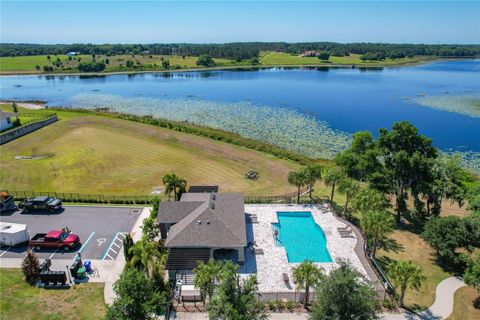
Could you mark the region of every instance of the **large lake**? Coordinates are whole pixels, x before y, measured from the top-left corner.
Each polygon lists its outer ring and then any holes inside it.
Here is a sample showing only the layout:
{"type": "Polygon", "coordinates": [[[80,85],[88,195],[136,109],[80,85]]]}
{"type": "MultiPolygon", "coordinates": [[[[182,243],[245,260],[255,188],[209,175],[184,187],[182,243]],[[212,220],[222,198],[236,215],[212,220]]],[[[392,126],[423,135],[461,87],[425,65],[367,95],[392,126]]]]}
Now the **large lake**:
{"type": "Polygon", "coordinates": [[[420,132],[432,138],[435,145],[444,150],[480,152],[480,118],[478,112],[480,108],[480,60],[441,61],[419,66],[380,69],[316,68],[271,68],[265,69],[110,75],[93,77],[83,76],[1,76],[1,99],[34,100],[44,100],[51,106],[108,107],[117,111],[171,118],[175,120],[186,120],[237,132],[243,135],[268,141],[314,156],[323,155],[331,156],[347,144],[351,133],[362,130],[370,130],[376,135],[381,127],[391,128],[393,122],[407,120],[419,128],[420,132]]]}

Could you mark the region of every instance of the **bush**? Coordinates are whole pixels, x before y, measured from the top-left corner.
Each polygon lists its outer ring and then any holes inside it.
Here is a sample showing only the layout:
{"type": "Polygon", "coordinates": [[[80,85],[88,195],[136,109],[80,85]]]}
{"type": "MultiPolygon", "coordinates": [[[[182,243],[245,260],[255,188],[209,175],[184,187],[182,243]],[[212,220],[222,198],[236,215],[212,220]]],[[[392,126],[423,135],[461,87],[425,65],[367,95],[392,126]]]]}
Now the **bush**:
{"type": "Polygon", "coordinates": [[[127,234],[123,241],[123,249],[125,258],[127,263],[129,263],[133,256],[134,255],[130,252],[130,248],[134,246],[133,240],[130,235],[131,234],[127,234]]]}
{"type": "Polygon", "coordinates": [[[25,281],[33,285],[34,284],[38,281],[39,277],[39,260],[37,256],[32,250],[28,250],[27,254],[24,258],[21,265],[22,271],[25,277],[25,281]]]}
{"type": "Polygon", "coordinates": [[[205,54],[204,54],[200,56],[199,57],[196,62],[197,65],[201,66],[210,67],[215,66],[215,62],[209,55],[205,54]]]}
{"type": "Polygon", "coordinates": [[[465,246],[467,241],[467,234],[465,224],[459,217],[453,216],[446,217],[436,217],[429,220],[426,224],[422,236],[433,248],[438,258],[444,262],[457,263],[457,256],[456,249],[460,248],[465,246]]]}
{"type": "Polygon", "coordinates": [[[78,70],[82,72],[99,72],[104,70],[106,66],[105,63],[106,62],[83,62],[78,64],[78,70]]]}
{"type": "Polygon", "coordinates": [[[396,302],[394,300],[387,298],[382,302],[382,306],[386,309],[387,309],[391,310],[396,308],[396,302]]]}

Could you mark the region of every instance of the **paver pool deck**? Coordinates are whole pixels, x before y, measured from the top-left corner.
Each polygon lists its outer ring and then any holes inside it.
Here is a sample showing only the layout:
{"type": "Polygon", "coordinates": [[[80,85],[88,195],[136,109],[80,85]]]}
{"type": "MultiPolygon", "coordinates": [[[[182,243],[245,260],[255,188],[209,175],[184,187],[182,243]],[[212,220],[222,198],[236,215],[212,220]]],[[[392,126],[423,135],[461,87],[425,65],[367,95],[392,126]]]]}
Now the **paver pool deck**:
{"type": "Polygon", "coordinates": [[[338,262],[341,260],[349,261],[354,268],[369,280],[370,279],[367,273],[355,251],[355,247],[357,242],[357,238],[342,238],[337,229],[339,227],[347,227],[330,211],[324,213],[314,206],[308,205],[269,205],[246,205],[245,210],[247,214],[255,214],[258,218],[258,223],[247,223],[247,241],[255,241],[257,247],[263,249],[264,254],[259,255],[255,255],[247,248],[245,254],[245,263],[239,270],[241,274],[256,274],[260,292],[295,292],[295,285],[293,284],[292,271],[300,263],[289,263],[287,257],[285,248],[276,244],[273,232],[272,223],[278,223],[277,212],[296,212],[300,211],[311,212],[316,223],[323,229],[327,242],[327,248],[333,261],[331,262],[314,263],[322,268],[328,273],[339,266],[338,262]],[[288,274],[291,282],[287,285],[284,281],[282,275],[284,273],[288,274]]]}

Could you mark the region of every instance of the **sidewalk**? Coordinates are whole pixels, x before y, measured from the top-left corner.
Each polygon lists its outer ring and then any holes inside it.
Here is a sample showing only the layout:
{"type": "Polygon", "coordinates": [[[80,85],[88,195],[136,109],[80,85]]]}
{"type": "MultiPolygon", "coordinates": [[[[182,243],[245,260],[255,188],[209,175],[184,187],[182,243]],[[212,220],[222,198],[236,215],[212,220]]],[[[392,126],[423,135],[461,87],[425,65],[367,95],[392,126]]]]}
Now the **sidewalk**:
{"type": "MultiPolygon", "coordinates": [[[[123,246],[122,249],[118,254],[114,262],[113,266],[108,274],[105,281],[104,294],[104,299],[106,304],[111,305],[115,298],[115,294],[113,289],[113,285],[120,277],[124,269],[126,264],[125,257],[123,253],[123,246]]],[[[139,241],[143,235],[141,227],[144,219],[150,215],[150,207],[145,207],[142,211],[132,229],[130,234],[134,242],[139,241]]]]}
{"type": "Polygon", "coordinates": [[[446,319],[453,311],[455,291],[467,285],[462,280],[456,277],[449,277],[438,284],[436,288],[436,297],[432,306],[422,312],[416,313],[407,312],[399,314],[382,314],[381,317],[386,320],[400,320],[407,319],[411,320],[415,319],[424,320],[429,320],[446,319]]]}

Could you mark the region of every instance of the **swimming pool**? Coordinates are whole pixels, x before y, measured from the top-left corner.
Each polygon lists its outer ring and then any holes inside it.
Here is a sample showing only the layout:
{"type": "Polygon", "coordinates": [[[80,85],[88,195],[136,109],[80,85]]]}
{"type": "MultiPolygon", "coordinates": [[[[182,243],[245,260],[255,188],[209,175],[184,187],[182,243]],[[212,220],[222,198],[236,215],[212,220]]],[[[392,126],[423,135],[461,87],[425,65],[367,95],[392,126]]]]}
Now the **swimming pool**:
{"type": "Polygon", "coordinates": [[[322,229],[314,220],[311,212],[277,212],[278,222],[271,225],[278,231],[277,244],[285,247],[289,263],[300,263],[306,260],[314,262],[333,262],[326,246],[326,238],[322,229]]]}

